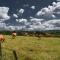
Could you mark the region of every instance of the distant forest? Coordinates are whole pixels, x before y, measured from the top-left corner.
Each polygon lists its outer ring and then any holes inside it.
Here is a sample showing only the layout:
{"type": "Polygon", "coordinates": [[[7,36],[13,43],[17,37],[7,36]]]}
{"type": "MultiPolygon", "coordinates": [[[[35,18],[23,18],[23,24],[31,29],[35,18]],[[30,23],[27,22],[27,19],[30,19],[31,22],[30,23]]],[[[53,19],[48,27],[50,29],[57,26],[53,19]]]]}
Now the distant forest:
{"type": "MultiPolygon", "coordinates": [[[[46,31],[16,31],[17,35],[25,35],[25,33],[32,34],[32,35],[35,34],[41,35],[40,34],[45,36],[46,35],[50,35],[48,34],[56,36],[60,36],[60,30],[48,30],[46,31]]],[[[0,34],[9,35],[11,35],[13,31],[0,31],[0,34]]]]}

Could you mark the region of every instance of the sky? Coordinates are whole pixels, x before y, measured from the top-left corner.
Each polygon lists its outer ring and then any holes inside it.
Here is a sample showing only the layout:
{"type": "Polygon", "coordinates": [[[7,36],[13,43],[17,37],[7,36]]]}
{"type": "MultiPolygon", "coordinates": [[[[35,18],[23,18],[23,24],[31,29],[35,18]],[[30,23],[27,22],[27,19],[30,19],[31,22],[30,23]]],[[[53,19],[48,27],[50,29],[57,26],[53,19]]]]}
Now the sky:
{"type": "Polygon", "coordinates": [[[12,31],[16,30],[31,31],[35,31],[50,30],[60,30],[60,0],[0,0],[0,30],[2,31],[3,30],[7,30],[12,31]]]}

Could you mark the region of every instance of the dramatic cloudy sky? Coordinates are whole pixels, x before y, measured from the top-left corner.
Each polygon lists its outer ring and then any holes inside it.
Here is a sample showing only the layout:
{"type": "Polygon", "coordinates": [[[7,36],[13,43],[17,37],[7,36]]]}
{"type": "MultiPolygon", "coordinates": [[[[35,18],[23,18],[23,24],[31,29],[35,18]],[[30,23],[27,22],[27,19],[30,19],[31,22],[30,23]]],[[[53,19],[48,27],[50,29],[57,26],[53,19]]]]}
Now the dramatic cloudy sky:
{"type": "Polygon", "coordinates": [[[48,30],[60,30],[60,0],[0,0],[0,30],[8,30],[12,31],[13,30],[22,30],[26,31],[26,30],[28,31],[32,31],[36,30],[34,31],[48,30]]]}

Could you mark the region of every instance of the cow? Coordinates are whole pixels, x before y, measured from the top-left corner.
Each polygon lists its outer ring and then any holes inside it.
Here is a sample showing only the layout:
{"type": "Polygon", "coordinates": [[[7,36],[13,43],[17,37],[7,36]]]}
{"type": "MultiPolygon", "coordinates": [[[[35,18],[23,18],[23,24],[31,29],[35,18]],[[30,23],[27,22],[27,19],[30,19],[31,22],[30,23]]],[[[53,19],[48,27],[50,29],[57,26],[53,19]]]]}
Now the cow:
{"type": "Polygon", "coordinates": [[[0,35],[0,41],[4,41],[5,39],[5,38],[1,33],[0,35]]]}
{"type": "Polygon", "coordinates": [[[14,39],[16,36],[17,34],[14,30],[12,33],[12,38],[14,39]]]}

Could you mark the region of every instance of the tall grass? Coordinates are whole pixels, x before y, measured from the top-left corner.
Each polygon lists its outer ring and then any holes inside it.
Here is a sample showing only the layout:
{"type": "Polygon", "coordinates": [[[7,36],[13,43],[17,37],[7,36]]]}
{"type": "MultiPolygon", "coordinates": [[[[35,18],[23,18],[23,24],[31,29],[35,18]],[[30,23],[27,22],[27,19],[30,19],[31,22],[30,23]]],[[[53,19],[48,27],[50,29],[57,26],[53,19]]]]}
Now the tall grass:
{"type": "Polygon", "coordinates": [[[11,51],[5,49],[10,49],[14,50],[12,49],[16,50],[18,56],[18,60],[60,60],[60,38],[54,37],[41,37],[39,40],[37,37],[23,36],[18,36],[14,39],[12,39],[11,35],[5,35],[6,40],[2,43],[2,50],[3,48],[6,50],[3,51],[7,51],[6,54],[8,54],[7,56],[8,60],[14,60],[10,58],[9,55],[10,53],[11,56],[12,53],[12,58],[13,56],[12,52],[11,55],[10,52],[11,51]],[[8,53],[7,53],[7,52],[8,52],[8,53]]]}

